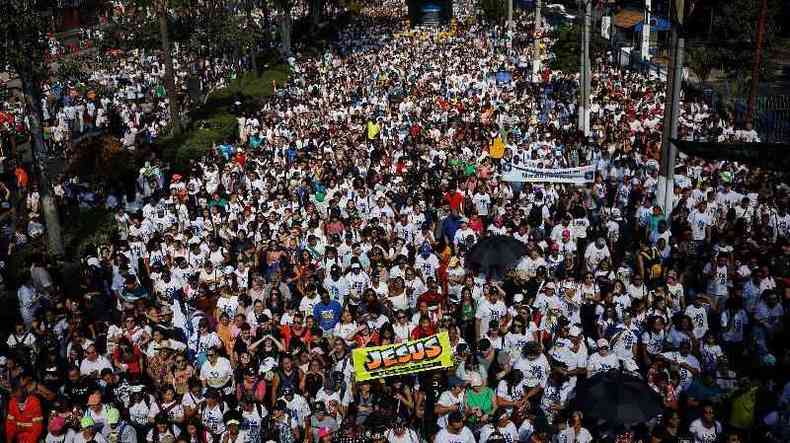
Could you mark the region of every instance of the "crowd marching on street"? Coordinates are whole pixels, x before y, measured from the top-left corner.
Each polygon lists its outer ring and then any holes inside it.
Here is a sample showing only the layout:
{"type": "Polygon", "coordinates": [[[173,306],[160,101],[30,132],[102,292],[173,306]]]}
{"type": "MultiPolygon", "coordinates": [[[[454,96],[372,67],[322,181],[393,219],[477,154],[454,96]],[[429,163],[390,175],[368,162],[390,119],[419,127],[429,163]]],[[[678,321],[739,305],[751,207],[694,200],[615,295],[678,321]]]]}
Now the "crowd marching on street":
{"type": "MultiPolygon", "coordinates": [[[[141,169],[134,197],[92,190],[92,203],[115,210],[116,235],[87,251],[79,275],[61,275],[46,255],[33,255],[27,281],[15,289],[20,314],[0,353],[0,383],[5,390],[5,441],[25,443],[143,442],[262,443],[388,442],[393,443],[778,442],[790,440],[790,356],[785,308],[790,300],[790,196],[781,176],[745,164],[680,156],[672,211],[664,214],[656,196],[666,87],[663,81],[613,64],[609,54],[593,60],[590,135],[577,130],[578,74],[544,68],[532,79],[533,37],[489,24],[477,16],[474,1],[456,1],[451,27],[408,29],[404,1],[386,0],[364,8],[322,55],[289,58],[290,78],[255,112],[237,112],[239,134],[178,174],[153,164],[141,169]],[[587,379],[617,371],[648,387],[660,403],[661,413],[642,422],[616,426],[591,418],[576,397],[587,379]],[[361,380],[352,350],[429,338],[446,332],[454,361],[450,368],[361,380]],[[496,277],[472,271],[466,257],[479,241],[498,235],[513,236],[528,251],[507,274],[496,277]],[[518,163],[550,170],[589,168],[594,176],[582,183],[509,181],[507,170],[518,163]]],[[[58,144],[63,133],[113,125],[128,148],[152,141],[170,118],[156,55],[139,53],[92,73],[90,82],[104,86],[98,95],[71,94],[74,85],[52,84],[43,114],[49,139],[58,144]]],[[[680,103],[679,138],[727,143],[758,140],[757,132],[740,128],[689,92],[680,103]]],[[[5,209],[13,186],[24,193],[30,223],[11,240],[23,244],[45,234],[35,181],[22,169],[14,184],[0,184],[5,209]]],[[[211,59],[201,70],[204,82],[217,86],[242,67],[211,59]]],[[[531,30],[531,15],[516,14],[514,30],[531,30]]],[[[553,32],[542,33],[543,57],[552,53],[553,32]]],[[[18,108],[14,125],[25,128],[24,108],[18,108]]]]}

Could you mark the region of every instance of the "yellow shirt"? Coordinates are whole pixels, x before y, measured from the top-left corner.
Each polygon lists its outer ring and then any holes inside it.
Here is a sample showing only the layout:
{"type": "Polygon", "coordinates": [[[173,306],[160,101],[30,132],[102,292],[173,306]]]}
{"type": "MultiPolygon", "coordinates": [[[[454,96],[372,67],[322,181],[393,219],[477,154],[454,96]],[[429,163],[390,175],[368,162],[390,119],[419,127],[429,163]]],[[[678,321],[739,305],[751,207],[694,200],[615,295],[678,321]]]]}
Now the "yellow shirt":
{"type": "Polygon", "coordinates": [[[492,158],[496,159],[500,159],[504,156],[505,150],[505,145],[501,137],[496,137],[493,142],[490,148],[489,154],[492,158]]]}

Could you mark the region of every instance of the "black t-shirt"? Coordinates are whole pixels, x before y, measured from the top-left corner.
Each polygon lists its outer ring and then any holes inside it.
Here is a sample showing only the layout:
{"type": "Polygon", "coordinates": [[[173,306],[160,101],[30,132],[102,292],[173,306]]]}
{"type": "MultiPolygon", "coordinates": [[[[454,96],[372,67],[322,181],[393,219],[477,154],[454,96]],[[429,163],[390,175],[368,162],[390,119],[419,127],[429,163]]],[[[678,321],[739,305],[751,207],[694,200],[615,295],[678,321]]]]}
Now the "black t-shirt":
{"type": "Polygon", "coordinates": [[[81,380],[74,382],[67,380],[62,387],[61,391],[64,397],[72,403],[84,404],[89,394],[95,390],[97,386],[93,381],[81,380]]]}

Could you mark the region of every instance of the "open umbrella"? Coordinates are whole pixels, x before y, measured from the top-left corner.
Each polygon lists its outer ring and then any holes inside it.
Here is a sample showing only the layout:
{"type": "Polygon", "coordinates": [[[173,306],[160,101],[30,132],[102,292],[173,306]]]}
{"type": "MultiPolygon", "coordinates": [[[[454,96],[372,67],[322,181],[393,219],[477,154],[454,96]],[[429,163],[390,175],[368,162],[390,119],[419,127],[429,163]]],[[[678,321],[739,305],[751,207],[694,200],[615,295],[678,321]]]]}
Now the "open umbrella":
{"type": "Polygon", "coordinates": [[[618,370],[613,370],[598,374],[582,382],[578,386],[575,400],[576,408],[582,411],[587,419],[604,422],[610,426],[626,426],[646,422],[660,414],[662,410],[662,400],[658,393],[652,390],[647,383],[637,376],[618,370]]]}
{"type": "Polygon", "coordinates": [[[494,279],[501,279],[507,271],[516,265],[521,257],[525,256],[527,252],[526,244],[510,236],[496,235],[481,239],[470,249],[465,258],[465,266],[474,271],[483,273],[494,279]]]}

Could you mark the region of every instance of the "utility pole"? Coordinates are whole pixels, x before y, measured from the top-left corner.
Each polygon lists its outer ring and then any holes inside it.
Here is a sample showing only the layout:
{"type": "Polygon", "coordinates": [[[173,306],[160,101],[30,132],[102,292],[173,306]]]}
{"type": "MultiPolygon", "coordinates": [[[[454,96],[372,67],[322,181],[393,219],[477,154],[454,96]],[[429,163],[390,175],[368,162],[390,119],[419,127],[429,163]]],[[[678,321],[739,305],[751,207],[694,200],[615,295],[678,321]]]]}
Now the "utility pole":
{"type": "Polygon", "coordinates": [[[509,29],[512,29],[513,25],[513,4],[514,0],[508,0],[508,20],[507,24],[509,29]]]}
{"type": "Polygon", "coordinates": [[[589,51],[591,18],[592,0],[582,0],[585,6],[584,21],[584,25],[582,35],[582,49],[580,52],[581,63],[580,74],[580,94],[578,108],[578,118],[579,116],[578,128],[585,136],[589,135],[590,127],[589,99],[591,87],[591,73],[589,51]]]}
{"type": "Polygon", "coordinates": [[[767,0],[762,0],[761,11],[758,19],[756,41],[751,89],[748,104],[746,119],[747,126],[753,127],[755,104],[759,81],[759,76],[762,59],[762,54],[764,41],[765,25],[768,7],[767,0]]]}
{"type": "Polygon", "coordinates": [[[642,61],[646,61],[650,59],[649,51],[650,43],[651,30],[650,26],[651,14],[651,0],[645,0],[645,8],[644,21],[642,29],[641,54],[642,61]]]}
{"type": "Polygon", "coordinates": [[[534,41],[532,68],[533,82],[537,83],[540,82],[540,74],[542,62],[541,57],[539,36],[542,32],[542,20],[541,16],[542,0],[536,0],[534,18],[535,16],[533,37],[534,41]]]}
{"type": "Polygon", "coordinates": [[[672,40],[672,58],[667,77],[667,90],[664,114],[660,167],[658,185],[658,196],[659,204],[669,224],[674,200],[674,172],[677,153],[677,148],[670,140],[677,137],[680,107],[679,103],[682,84],[682,77],[684,50],[684,24],[685,0],[675,0],[677,18],[672,24],[671,36],[672,40]]]}
{"type": "Polygon", "coordinates": [[[584,50],[586,63],[585,64],[586,69],[585,82],[585,103],[584,126],[584,136],[590,136],[590,107],[591,83],[592,73],[590,52],[591,34],[592,6],[594,0],[586,0],[585,25],[584,31],[585,37],[585,43],[584,50]]]}

